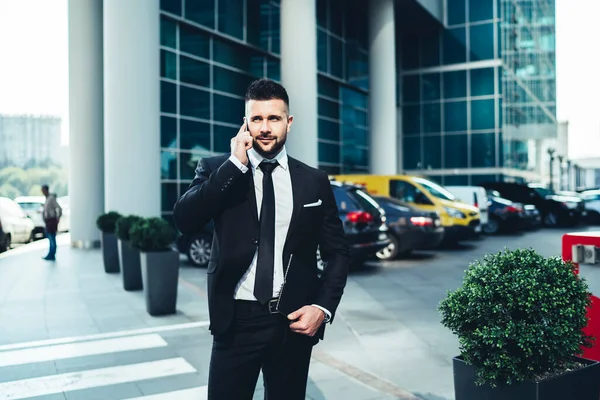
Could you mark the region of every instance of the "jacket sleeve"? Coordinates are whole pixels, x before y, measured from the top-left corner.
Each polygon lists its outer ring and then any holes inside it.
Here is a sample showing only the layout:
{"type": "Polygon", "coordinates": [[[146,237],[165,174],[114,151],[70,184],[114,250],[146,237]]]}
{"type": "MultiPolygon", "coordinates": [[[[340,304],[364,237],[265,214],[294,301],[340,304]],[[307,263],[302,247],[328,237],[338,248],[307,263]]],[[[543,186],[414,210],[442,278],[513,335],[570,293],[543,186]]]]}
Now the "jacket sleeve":
{"type": "Polygon", "coordinates": [[[212,170],[208,159],[202,158],[199,162],[195,171],[195,177],[187,191],[181,196],[175,204],[173,211],[174,222],[177,228],[184,234],[190,234],[198,232],[212,219],[217,215],[223,211],[226,198],[228,191],[238,178],[244,175],[244,170],[240,168],[229,159],[227,159],[219,165],[216,169],[212,170]]]}
{"type": "Polygon", "coordinates": [[[346,284],[350,261],[350,252],[338,211],[332,188],[326,175],[324,175],[320,181],[322,187],[324,212],[325,216],[321,227],[319,241],[319,247],[322,260],[326,262],[326,266],[321,277],[322,283],[321,290],[315,303],[329,311],[331,315],[330,323],[334,320],[335,313],[340,301],[346,284]]]}

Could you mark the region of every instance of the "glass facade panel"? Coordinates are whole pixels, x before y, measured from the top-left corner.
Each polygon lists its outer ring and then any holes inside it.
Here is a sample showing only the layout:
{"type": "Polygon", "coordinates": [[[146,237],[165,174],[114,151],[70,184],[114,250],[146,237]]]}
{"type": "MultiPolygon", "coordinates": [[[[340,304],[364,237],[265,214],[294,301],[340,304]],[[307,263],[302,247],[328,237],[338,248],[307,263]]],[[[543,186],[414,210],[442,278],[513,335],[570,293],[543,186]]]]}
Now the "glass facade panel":
{"type": "Polygon", "coordinates": [[[349,145],[343,145],[342,148],[342,156],[344,167],[344,171],[348,172],[356,170],[356,167],[363,166],[368,166],[368,151],[365,149],[349,145]]]}
{"type": "Polygon", "coordinates": [[[495,93],[495,79],[494,68],[485,68],[481,69],[470,69],[471,79],[471,96],[475,96],[492,95],[495,93]]]}
{"type": "Polygon", "coordinates": [[[464,24],[466,21],[466,0],[447,0],[447,8],[446,6],[447,14],[447,19],[448,25],[453,25],[464,24]]]}
{"type": "Polygon", "coordinates": [[[403,103],[416,102],[420,102],[420,75],[416,74],[414,75],[407,75],[403,77],[402,89],[403,103]]]}
{"type": "Polygon", "coordinates": [[[436,103],[432,104],[425,104],[422,106],[423,118],[423,133],[435,133],[441,131],[441,110],[440,103],[436,103]]]}
{"type": "Polygon", "coordinates": [[[199,30],[189,26],[181,25],[180,32],[180,50],[184,52],[208,59],[210,56],[210,38],[205,34],[199,30]]]}
{"type": "Polygon", "coordinates": [[[174,206],[178,198],[178,183],[167,183],[163,182],[161,185],[161,206],[162,204],[161,210],[164,212],[172,212],[174,206]]]}
{"type": "Polygon", "coordinates": [[[448,102],[444,103],[444,130],[448,132],[465,131],[467,130],[467,101],[459,101],[457,102],[448,102]]]}
{"type": "Polygon", "coordinates": [[[325,77],[318,75],[318,94],[329,97],[337,100],[339,97],[339,88],[338,84],[334,81],[325,77]]]}
{"type": "Polygon", "coordinates": [[[459,28],[445,29],[443,35],[443,60],[444,64],[462,63],[466,61],[466,55],[467,51],[466,44],[466,31],[464,27],[457,27],[459,28]]]}
{"type": "Polygon", "coordinates": [[[182,10],[181,5],[181,0],[160,0],[160,10],[170,13],[178,15],[181,15],[182,10]]]}
{"type": "Polygon", "coordinates": [[[177,58],[175,53],[161,49],[160,54],[160,71],[161,77],[169,78],[174,80],[177,79],[177,58]]]}
{"type": "Polygon", "coordinates": [[[426,33],[422,36],[420,41],[421,53],[421,67],[431,67],[440,65],[440,37],[439,32],[436,30],[432,32],[426,33]]]}
{"type": "Polygon", "coordinates": [[[243,74],[239,73],[223,68],[214,65],[213,69],[214,89],[226,92],[240,95],[244,95],[248,86],[256,78],[243,74]]]}
{"type": "Polygon", "coordinates": [[[330,73],[335,76],[341,79],[344,79],[343,68],[344,58],[342,41],[334,37],[330,37],[330,62],[330,73]]]}
{"type": "Polygon", "coordinates": [[[218,30],[239,39],[243,39],[244,15],[244,8],[240,6],[239,0],[218,0],[218,30]]]}
{"type": "Polygon", "coordinates": [[[210,124],[182,119],[180,121],[180,148],[186,150],[209,152],[211,147],[211,139],[210,124]]]}
{"type": "Polygon", "coordinates": [[[219,153],[226,153],[230,152],[230,144],[231,140],[237,133],[238,129],[229,127],[226,127],[219,125],[214,124],[213,127],[214,136],[213,134],[213,151],[219,153]]]}
{"type": "Polygon", "coordinates": [[[490,99],[488,100],[475,100],[471,101],[471,129],[474,130],[495,129],[494,99],[490,99]]]}
{"type": "Polygon", "coordinates": [[[419,134],[421,130],[421,114],[420,105],[410,105],[408,106],[403,106],[402,119],[402,127],[404,135],[419,134]]]}
{"type": "Polygon", "coordinates": [[[421,80],[423,95],[423,100],[428,101],[436,101],[440,99],[440,74],[436,73],[430,74],[424,74],[421,76],[421,80]]]}
{"type": "Polygon", "coordinates": [[[444,98],[448,99],[453,98],[467,98],[467,86],[466,71],[462,70],[463,71],[455,71],[447,72],[443,73],[444,89],[444,98]]]}
{"type": "Polygon", "coordinates": [[[418,135],[417,137],[403,137],[403,144],[402,148],[403,152],[403,165],[405,169],[421,169],[421,139],[418,135]]]}
{"type": "Polygon", "coordinates": [[[407,34],[402,36],[402,54],[401,61],[403,70],[409,70],[419,68],[420,60],[419,51],[420,53],[419,44],[419,37],[417,36],[407,34]]]}
{"type": "Polygon", "coordinates": [[[160,120],[161,138],[161,148],[177,148],[177,120],[174,118],[162,116],[160,120]]]}
{"type": "Polygon", "coordinates": [[[487,23],[489,24],[476,25],[470,26],[470,61],[476,61],[485,60],[494,58],[494,41],[493,37],[494,31],[494,23],[487,23]]]}
{"type": "Polygon", "coordinates": [[[489,20],[493,19],[493,14],[494,0],[470,0],[469,3],[469,18],[470,22],[482,21],[489,20]]]}
{"type": "Polygon", "coordinates": [[[423,136],[423,142],[424,168],[427,169],[431,168],[433,169],[437,169],[442,167],[442,150],[441,135],[434,135],[432,136],[423,136]]]}
{"type": "Polygon", "coordinates": [[[214,16],[215,12],[215,0],[205,0],[201,1],[185,1],[185,18],[204,26],[211,28],[215,28],[215,20],[214,16]]]}
{"type": "Polygon", "coordinates": [[[322,142],[319,142],[318,145],[319,159],[321,162],[336,163],[336,164],[340,162],[340,148],[339,144],[335,144],[322,142]]]}
{"type": "MultiPolygon", "coordinates": [[[[195,170],[201,157],[207,156],[209,154],[202,154],[186,152],[179,152],[180,164],[180,179],[185,180],[190,180],[194,179],[195,175],[195,170]]],[[[182,192],[183,194],[187,189],[187,184],[182,192]]]]}
{"type": "Polygon", "coordinates": [[[448,175],[443,177],[443,184],[446,185],[469,185],[469,177],[465,175],[448,175]]]}
{"type": "Polygon", "coordinates": [[[176,39],[177,31],[177,26],[175,22],[165,17],[161,16],[160,23],[160,45],[172,48],[176,48],[177,38],[176,39]]]}
{"type": "Polygon", "coordinates": [[[468,168],[468,138],[467,134],[458,134],[456,135],[448,135],[444,136],[444,144],[445,168],[468,168]]]}
{"type": "Polygon", "coordinates": [[[160,85],[161,89],[161,112],[174,114],[177,113],[177,86],[174,84],[169,82],[161,81],[160,85]]]}
{"type": "Polygon", "coordinates": [[[340,127],[339,123],[319,118],[318,123],[319,135],[317,136],[321,139],[336,141],[340,141],[340,127]]]}
{"type": "Polygon", "coordinates": [[[495,146],[496,148],[495,139],[495,133],[486,133],[484,134],[475,134],[471,135],[471,167],[475,168],[490,167],[496,167],[495,146]]]}
{"type": "Polygon", "coordinates": [[[317,67],[319,71],[327,73],[328,71],[328,51],[329,47],[328,42],[328,36],[324,30],[317,29],[317,67]]]}
{"type": "Polygon", "coordinates": [[[326,116],[335,119],[339,119],[339,104],[322,98],[318,98],[318,111],[319,115],[326,116]]]}
{"type": "Polygon", "coordinates": [[[161,151],[161,179],[177,179],[177,153],[172,151],[161,151]]]}
{"type": "Polygon", "coordinates": [[[191,88],[184,86],[180,86],[180,114],[191,117],[206,119],[210,119],[211,108],[210,101],[210,93],[205,91],[191,88]]]}
{"type": "Polygon", "coordinates": [[[237,126],[241,126],[245,110],[244,100],[216,94],[213,94],[213,116],[214,120],[233,124],[237,126]]]}
{"type": "Polygon", "coordinates": [[[208,63],[189,58],[182,55],[180,57],[180,80],[183,82],[205,87],[210,87],[210,66],[208,63]]]}

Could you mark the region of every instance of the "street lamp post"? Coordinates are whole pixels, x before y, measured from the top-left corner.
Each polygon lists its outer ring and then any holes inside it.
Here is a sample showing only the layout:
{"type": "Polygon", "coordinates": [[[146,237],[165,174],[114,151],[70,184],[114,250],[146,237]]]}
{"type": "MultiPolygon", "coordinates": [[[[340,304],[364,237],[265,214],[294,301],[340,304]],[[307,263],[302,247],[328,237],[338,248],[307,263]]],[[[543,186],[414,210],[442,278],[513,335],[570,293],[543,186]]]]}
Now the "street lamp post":
{"type": "Polygon", "coordinates": [[[550,177],[549,188],[552,192],[553,190],[553,168],[554,154],[556,150],[550,147],[547,151],[549,155],[550,159],[549,160],[549,179],[550,177]]]}
{"type": "Polygon", "coordinates": [[[563,190],[563,162],[564,156],[560,155],[558,156],[557,156],[559,167],[558,184],[558,188],[556,188],[560,191],[563,190]]]}

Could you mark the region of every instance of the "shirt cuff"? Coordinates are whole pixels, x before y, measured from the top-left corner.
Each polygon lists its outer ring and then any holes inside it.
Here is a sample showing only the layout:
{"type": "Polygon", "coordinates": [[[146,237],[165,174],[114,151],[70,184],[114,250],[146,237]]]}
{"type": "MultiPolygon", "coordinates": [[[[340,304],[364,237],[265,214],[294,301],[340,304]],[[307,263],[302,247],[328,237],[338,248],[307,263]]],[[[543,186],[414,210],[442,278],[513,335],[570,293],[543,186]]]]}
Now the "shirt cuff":
{"type": "Polygon", "coordinates": [[[320,309],[321,310],[325,313],[325,316],[324,323],[328,323],[331,319],[331,313],[326,309],[318,305],[314,304],[311,305],[313,306],[320,309]]]}
{"type": "Polygon", "coordinates": [[[248,167],[241,163],[242,162],[233,155],[232,154],[229,158],[230,161],[236,166],[244,173],[245,173],[248,171],[248,167]]]}

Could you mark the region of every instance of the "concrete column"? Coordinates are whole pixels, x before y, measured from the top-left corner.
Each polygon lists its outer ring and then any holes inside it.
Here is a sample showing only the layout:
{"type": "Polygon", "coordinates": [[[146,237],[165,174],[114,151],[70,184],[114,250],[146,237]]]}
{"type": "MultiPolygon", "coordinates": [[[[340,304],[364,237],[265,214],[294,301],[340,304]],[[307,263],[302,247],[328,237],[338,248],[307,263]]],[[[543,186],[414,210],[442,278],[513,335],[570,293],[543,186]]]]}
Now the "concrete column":
{"type": "Polygon", "coordinates": [[[100,236],[95,222],[97,217],[104,212],[103,112],[103,71],[102,0],[69,0],[68,7],[69,72],[69,147],[70,157],[69,180],[70,214],[70,230],[72,245],[78,247],[94,247],[99,245],[100,236]]]}
{"type": "Polygon", "coordinates": [[[161,209],[160,165],[160,111],[159,26],[159,0],[104,0],[104,109],[105,145],[104,149],[105,165],[105,208],[127,214],[134,214],[146,217],[160,215],[161,209]]]}
{"type": "Polygon", "coordinates": [[[370,142],[370,171],[374,174],[397,174],[397,154],[399,150],[397,123],[396,92],[397,87],[395,30],[394,13],[394,0],[370,0],[369,5],[368,33],[369,37],[369,120],[370,142]]]}
{"type": "Polygon", "coordinates": [[[318,167],[318,117],[317,92],[316,4],[315,0],[281,0],[280,18],[281,22],[281,78],[290,98],[290,110],[294,118],[293,126],[289,134],[286,147],[290,155],[313,167],[318,167]]]}

